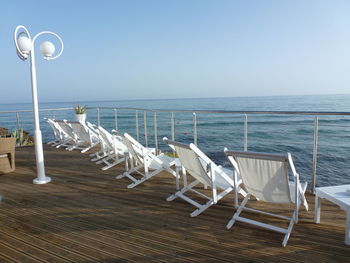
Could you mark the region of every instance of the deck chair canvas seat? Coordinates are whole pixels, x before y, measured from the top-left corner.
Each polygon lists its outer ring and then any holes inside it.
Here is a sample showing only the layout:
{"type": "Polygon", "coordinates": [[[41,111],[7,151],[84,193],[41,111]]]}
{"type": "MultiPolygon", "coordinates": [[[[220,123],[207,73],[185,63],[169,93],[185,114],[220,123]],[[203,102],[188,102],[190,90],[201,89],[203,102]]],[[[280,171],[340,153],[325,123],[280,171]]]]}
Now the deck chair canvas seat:
{"type": "Polygon", "coordinates": [[[96,136],[98,137],[100,141],[100,145],[99,149],[96,150],[96,152],[92,153],[89,154],[90,157],[92,162],[96,162],[103,159],[104,158],[108,157],[109,154],[113,154],[110,152],[109,153],[105,143],[104,142],[101,137],[100,132],[98,129],[98,126],[89,122],[86,122],[86,124],[95,135],[96,136]]]}
{"type": "Polygon", "coordinates": [[[48,118],[44,118],[52,129],[54,135],[54,139],[51,141],[46,144],[48,144],[52,146],[56,146],[60,147],[60,146],[65,144],[71,140],[69,136],[64,132],[59,124],[53,119],[48,118]]]}
{"type": "Polygon", "coordinates": [[[307,211],[308,205],[304,195],[307,187],[307,183],[300,183],[298,173],[297,173],[290,153],[284,154],[273,154],[250,152],[241,152],[229,151],[225,148],[225,153],[235,170],[234,177],[240,177],[248,194],[239,205],[238,202],[238,197],[235,195],[235,205],[237,209],[232,218],[227,225],[227,229],[231,228],[236,221],[247,223],[284,234],[282,245],[286,246],[294,224],[298,223],[298,212],[302,203],[307,211]],[[266,202],[278,204],[293,204],[294,208],[292,216],[288,217],[246,207],[248,201],[251,195],[256,197],[259,202],[266,202]],[[289,222],[288,228],[283,228],[246,218],[240,215],[244,210],[262,214],[290,221],[289,222]],[[289,181],[289,175],[293,176],[294,181],[289,181]]]}
{"type": "Polygon", "coordinates": [[[123,144],[121,140],[121,136],[113,135],[103,128],[104,127],[99,126],[97,128],[99,138],[101,142],[101,151],[95,154],[95,158],[92,159],[92,161],[96,161],[96,164],[106,164],[100,169],[106,170],[124,161],[125,161],[125,155],[127,152],[127,147],[123,144]]]}
{"type": "Polygon", "coordinates": [[[71,127],[75,141],[75,145],[69,147],[69,150],[77,149],[81,150],[81,154],[86,152],[101,142],[95,133],[95,132],[90,129],[84,122],[70,121],[66,121],[67,125],[71,127]]]}
{"type": "Polygon", "coordinates": [[[123,143],[127,148],[128,154],[125,155],[125,169],[126,171],[122,174],[117,176],[116,178],[119,179],[126,177],[130,179],[132,183],[128,185],[128,188],[132,188],[140,184],[163,171],[166,171],[170,173],[175,176],[176,174],[174,170],[170,168],[175,165],[176,159],[163,154],[156,155],[154,148],[147,148],[142,145],[130,135],[126,133],[123,134],[119,133],[115,133],[122,138],[123,143]],[[133,174],[137,174],[141,176],[140,180],[133,174]]]}
{"type": "MultiPolygon", "coordinates": [[[[171,201],[178,197],[197,207],[197,209],[191,213],[192,217],[197,216],[211,206],[217,203],[221,199],[232,191],[234,190],[233,173],[231,170],[218,166],[212,161],[197,147],[193,144],[185,144],[163,138],[164,142],[173,148],[178,156],[182,167],[176,169],[176,193],[168,197],[167,200],[171,201]],[[204,204],[200,204],[184,194],[189,191],[193,192],[209,200],[204,204]],[[202,184],[206,187],[210,187],[211,192],[211,196],[208,196],[194,189],[198,184],[202,184]],[[183,188],[180,189],[179,185],[180,171],[182,172],[183,184],[183,188]],[[191,175],[195,180],[190,183],[187,180],[187,175],[191,175]]],[[[244,196],[246,195],[245,191],[238,187],[236,190],[244,196]]],[[[242,181],[238,178],[237,182],[238,186],[242,181]]]]}
{"type": "Polygon", "coordinates": [[[61,135],[62,141],[54,146],[56,146],[56,148],[65,147],[66,147],[67,150],[71,147],[75,145],[77,142],[76,136],[73,131],[71,127],[68,125],[66,120],[54,120],[52,121],[56,124],[57,130],[58,128],[61,135]]]}

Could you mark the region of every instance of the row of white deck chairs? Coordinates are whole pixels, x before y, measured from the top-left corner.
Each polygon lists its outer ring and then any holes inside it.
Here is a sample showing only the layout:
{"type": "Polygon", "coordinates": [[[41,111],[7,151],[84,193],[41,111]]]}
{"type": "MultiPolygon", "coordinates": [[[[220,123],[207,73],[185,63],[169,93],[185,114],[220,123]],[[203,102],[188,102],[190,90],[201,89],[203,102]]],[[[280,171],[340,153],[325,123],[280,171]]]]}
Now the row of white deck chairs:
{"type": "Polygon", "coordinates": [[[308,211],[308,205],[305,198],[307,183],[300,183],[298,174],[295,168],[290,154],[279,155],[262,153],[229,151],[225,147],[225,154],[234,168],[231,170],[218,166],[211,160],[194,144],[185,144],[164,138],[163,140],[176,154],[178,158],[172,158],[163,154],[156,154],[154,148],[147,148],[143,146],[127,133],[122,134],[116,131],[111,134],[103,128],[87,123],[80,123],[81,127],[74,130],[73,126],[80,126],[75,122],[48,120],[52,128],[56,126],[51,123],[55,123],[61,126],[62,122],[69,126],[75,132],[75,136],[79,138],[81,129],[88,130],[83,138],[72,140],[75,146],[67,146],[67,135],[56,138],[51,144],[57,147],[64,145],[68,150],[79,149],[84,152],[100,143],[100,150],[90,155],[97,164],[104,163],[103,171],[120,163],[124,162],[125,172],[115,178],[120,179],[126,177],[132,181],[128,188],[134,187],[163,171],[167,171],[175,176],[176,192],[168,197],[166,201],[171,201],[179,197],[197,208],[190,215],[197,216],[229,193],[234,192],[234,204],[236,211],[227,225],[228,230],[237,221],[254,225],[284,234],[282,245],[286,246],[294,224],[298,222],[298,213],[301,203],[308,211]],[[294,204],[294,210],[291,218],[246,207],[247,203],[251,196],[262,202],[267,202],[277,204],[294,204]],[[287,220],[290,222],[287,229],[264,223],[241,216],[244,210],[287,220]],[[187,192],[192,192],[208,200],[202,205],[191,198],[191,195],[186,195],[187,192]],[[238,193],[245,197],[239,205],[238,193]],[[211,195],[207,195],[208,191],[203,191],[197,186],[202,186],[209,191],[211,195]],[[86,148],[82,148],[83,143],[89,144],[86,148]],[[289,175],[293,180],[289,181],[289,175]],[[188,177],[192,177],[191,182],[188,177]]]}
{"type": "Polygon", "coordinates": [[[84,124],[86,123],[75,122],[63,120],[46,119],[53,131],[54,135],[54,140],[47,143],[58,148],[62,147],[66,147],[66,149],[70,151],[75,149],[80,150],[83,154],[89,150],[101,142],[98,137],[87,125],[90,125],[90,123],[84,124]]]}
{"type": "Polygon", "coordinates": [[[120,179],[126,177],[132,181],[127,188],[132,188],[163,171],[167,171],[175,176],[177,174],[170,167],[175,165],[175,159],[167,156],[162,153],[157,155],[154,148],[148,148],[144,147],[128,134],[121,134],[115,130],[113,135],[100,126],[94,125],[88,122],[73,122],[65,120],[59,120],[47,119],[54,133],[55,139],[47,144],[57,147],[66,147],[67,151],[77,149],[84,153],[96,146],[100,145],[97,152],[90,154],[91,160],[99,164],[104,164],[101,170],[106,170],[123,162],[125,165],[125,172],[115,178],[120,179]],[[141,175],[136,176],[135,174],[141,175]]]}

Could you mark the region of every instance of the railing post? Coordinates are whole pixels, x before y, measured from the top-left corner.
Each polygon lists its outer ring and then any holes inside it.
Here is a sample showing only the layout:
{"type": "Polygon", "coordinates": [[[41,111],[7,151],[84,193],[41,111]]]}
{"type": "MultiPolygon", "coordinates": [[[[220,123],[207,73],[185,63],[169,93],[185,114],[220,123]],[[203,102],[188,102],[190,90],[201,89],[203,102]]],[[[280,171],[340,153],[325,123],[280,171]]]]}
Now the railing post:
{"type": "Polygon", "coordinates": [[[314,122],[314,134],[313,147],[312,166],[312,188],[311,190],[313,194],[315,193],[316,183],[316,178],[317,172],[316,174],[317,168],[317,155],[318,137],[318,118],[316,115],[314,122]]]}
{"type": "Polygon", "coordinates": [[[154,114],[154,129],[155,145],[156,151],[158,154],[158,140],[157,136],[158,138],[157,129],[157,115],[155,111],[154,114]]]}
{"type": "Polygon", "coordinates": [[[148,147],[148,139],[147,128],[147,124],[146,111],[144,111],[144,134],[145,142],[145,146],[148,147]]]}
{"type": "Polygon", "coordinates": [[[117,113],[117,109],[114,109],[114,113],[115,125],[115,130],[118,131],[118,119],[117,116],[118,118],[117,113]]]}
{"type": "Polygon", "coordinates": [[[100,110],[101,109],[97,108],[97,123],[99,127],[100,125],[100,110]]]}
{"type": "Polygon", "coordinates": [[[139,134],[139,127],[138,114],[138,110],[136,110],[135,113],[136,130],[136,133],[137,141],[140,141],[139,134]]]}
{"type": "Polygon", "coordinates": [[[16,126],[17,130],[18,130],[20,126],[19,125],[19,114],[20,113],[16,112],[16,126]]]}
{"type": "Polygon", "coordinates": [[[171,136],[172,140],[175,140],[175,129],[174,116],[174,112],[171,112],[171,136]]]}
{"type": "Polygon", "coordinates": [[[246,113],[244,116],[244,151],[247,151],[248,149],[248,117],[246,113]]]}
{"type": "Polygon", "coordinates": [[[196,114],[197,113],[193,112],[193,131],[194,143],[197,147],[197,119],[196,114]]]}

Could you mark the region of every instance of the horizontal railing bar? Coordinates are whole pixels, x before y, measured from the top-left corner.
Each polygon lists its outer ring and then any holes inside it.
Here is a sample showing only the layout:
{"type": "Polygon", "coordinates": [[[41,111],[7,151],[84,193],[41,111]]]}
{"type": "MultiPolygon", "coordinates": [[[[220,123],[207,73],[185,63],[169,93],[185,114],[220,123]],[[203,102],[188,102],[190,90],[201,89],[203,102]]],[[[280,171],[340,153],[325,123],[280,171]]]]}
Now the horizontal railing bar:
{"type": "MultiPolygon", "coordinates": [[[[56,108],[50,109],[50,108],[48,109],[40,109],[38,110],[42,112],[49,111],[61,111],[68,110],[72,110],[75,108],[56,108]]],[[[0,111],[0,114],[12,113],[16,113],[33,112],[33,110],[14,110],[12,111],[0,111]]]]}
{"type": "MultiPolygon", "coordinates": [[[[214,114],[249,114],[264,115],[262,114],[269,115],[327,115],[331,115],[350,116],[350,112],[337,112],[315,111],[239,111],[217,110],[186,110],[166,109],[168,110],[162,109],[153,109],[126,107],[111,107],[103,106],[101,107],[87,107],[87,109],[106,109],[129,110],[135,110],[151,112],[163,112],[168,113],[175,112],[191,113],[214,114]]],[[[71,107],[72,108],[56,108],[40,109],[39,111],[43,112],[48,111],[57,111],[72,110],[75,108],[71,107]]],[[[0,111],[0,114],[10,113],[33,112],[33,110],[15,110],[11,111],[0,111]]]]}
{"type": "MultiPolygon", "coordinates": [[[[198,113],[219,114],[269,114],[290,115],[350,115],[350,112],[333,112],[311,111],[237,111],[215,110],[185,110],[167,109],[169,110],[161,109],[152,109],[140,108],[118,107],[111,107],[103,106],[105,107],[100,107],[100,109],[112,109],[116,108],[119,110],[136,110],[154,112],[175,112],[194,113],[192,112],[198,113]]],[[[94,109],[94,107],[87,107],[87,109],[94,109]]]]}

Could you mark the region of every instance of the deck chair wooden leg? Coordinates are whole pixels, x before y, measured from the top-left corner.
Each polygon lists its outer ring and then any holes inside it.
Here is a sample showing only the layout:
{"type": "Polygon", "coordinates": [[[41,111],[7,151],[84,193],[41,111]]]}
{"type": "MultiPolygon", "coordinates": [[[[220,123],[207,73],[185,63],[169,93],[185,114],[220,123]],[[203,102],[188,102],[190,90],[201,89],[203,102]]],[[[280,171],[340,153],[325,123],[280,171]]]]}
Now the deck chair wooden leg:
{"type": "Polygon", "coordinates": [[[71,151],[77,148],[77,146],[69,146],[71,147],[67,147],[66,150],[71,151]]]}
{"type": "MultiPolygon", "coordinates": [[[[130,159],[127,153],[125,153],[125,162],[124,160],[125,166],[125,170],[128,171],[129,171],[129,161],[130,159]]],[[[124,177],[125,177],[124,173],[120,175],[118,175],[117,174],[116,179],[120,179],[124,177]]]]}
{"type": "Polygon", "coordinates": [[[129,188],[133,188],[138,185],[149,179],[164,170],[163,168],[160,168],[156,170],[151,173],[148,173],[141,178],[141,179],[134,181],[134,183],[128,185],[127,187],[129,188]]]}
{"type": "Polygon", "coordinates": [[[295,222],[296,212],[296,210],[293,214],[293,216],[290,221],[288,228],[283,240],[282,245],[284,247],[286,246],[290,236],[292,230],[295,222]]]}
{"type": "Polygon", "coordinates": [[[246,197],[247,193],[247,192],[243,190],[243,189],[239,187],[238,193],[239,193],[244,197],[246,197]]]}
{"type": "Polygon", "coordinates": [[[100,142],[95,142],[97,143],[90,143],[90,146],[85,148],[81,150],[81,153],[84,153],[88,151],[99,143],[100,142]]]}
{"type": "Polygon", "coordinates": [[[176,194],[174,194],[170,195],[170,196],[166,198],[166,201],[172,201],[178,197],[176,194]]]}
{"type": "Polygon", "coordinates": [[[237,210],[230,221],[227,223],[226,228],[229,229],[232,227],[236,220],[239,216],[243,210],[250,197],[250,194],[247,194],[242,202],[239,206],[237,210]]]}
{"type": "Polygon", "coordinates": [[[99,156],[97,156],[91,159],[92,162],[96,162],[97,165],[97,162],[100,162],[98,161],[108,156],[106,154],[104,155],[97,157],[99,156]]]}
{"type": "Polygon", "coordinates": [[[193,217],[197,216],[207,209],[208,208],[214,204],[215,204],[215,203],[212,199],[208,201],[205,205],[201,205],[200,208],[197,209],[190,214],[191,217],[193,217]]]}
{"type": "Polygon", "coordinates": [[[181,196],[182,195],[186,192],[190,190],[191,190],[191,188],[197,185],[198,183],[199,185],[199,181],[196,180],[194,181],[188,185],[184,186],[180,191],[178,191],[175,193],[169,196],[166,200],[168,201],[172,201],[176,198],[181,196]]]}
{"type": "Polygon", "coordinates": [[[217,199],[216,203],[232,191],[234,190],[233,187],[230,187],[222,191],[218,194],[217,195],[217,199]]]}
{"type": "Polygon", "coordinates": [[[137,179],[136,179],[127,172],[124,172],[123,175],[123,177],[127,177],[128,178],[132,181],[136,183],[137,181],[137,179]]]}
{"type": "Polygon", "coordinates": [[[164,169],[164,170],[176,177],[176,172],[172,169],[168,167],[167,167],[165,168],[164,169]]]}
{"type": "Polygon", "coordinates": [[[140,165],[135,167],[134,167],[128,170],[122,174],[117,176],[116,175],[116,179],[120,179],[126,177],[127,177],[133,181],[135,182],[138,180],[131,175],[131,174],[135,172],[138,172],[139,174],[138,169],[139,169],[143,166],[140,165]],[[134,179],[131,179],[132,178],[134,179]]]}
{"type": "Polygon", "coordinates": [[[124,161],[124,158],[119,158],[121,159],[116,158],[118,159],[113,159],[113,162],[105,164],[107,165],[103,167],[100,169],[104,171],[109,169],[110,169],[110,168],[115,166],[124,161]]]}
{"type": "Polygon", "coordinates": [[[104,171],[105,171],[113,167],[118,164],[118,162],[115,162],[111,163],[107,165],[102,167],[101,170],[104,171]]]}
{"type": "Polygon", "coordinates": [[[81,149],[81,153],[84,153],[91,149],[93,146],[92,146],[85,148],[82,150],[81,149]]]}

